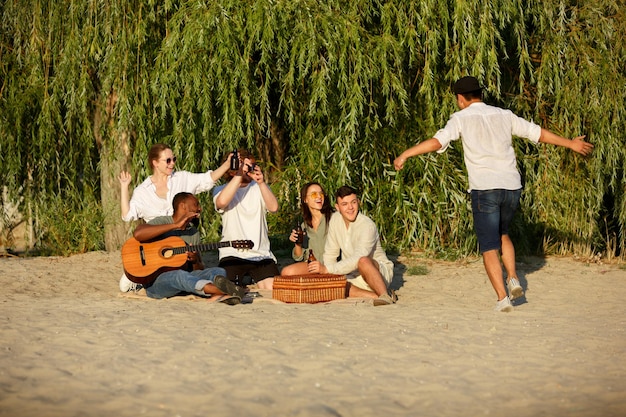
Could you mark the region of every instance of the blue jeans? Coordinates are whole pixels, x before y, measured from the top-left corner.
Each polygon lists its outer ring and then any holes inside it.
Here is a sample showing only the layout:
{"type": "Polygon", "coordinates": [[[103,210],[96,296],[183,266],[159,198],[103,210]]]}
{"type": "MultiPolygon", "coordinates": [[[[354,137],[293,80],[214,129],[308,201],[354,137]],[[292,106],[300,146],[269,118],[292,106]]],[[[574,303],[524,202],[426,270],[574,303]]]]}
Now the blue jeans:
{"type": "Polygon", "coordinates": [[[223,268],[215,267],[197,270],[190,272],[181,269],[165,272],[159,275],[155,281],[150,286],[146,286],[146,292],[149,297],[159,299],[172,297],[181,293],[190,293],[204,296],[206,295],[201,289],[208,283],[213,283],[217,275],[226,276],[226,272],[223,268]]]}
{"type": "Polygon", "coordinates": [[[472,190],[471,195],[474,226],[478,239],[480,254],[490,250],[501,250],[501,235],[509,235],[509,226],[519,205],[521,194],[521,189],[515,190],[493,189],[495,190],[472,190]]]}

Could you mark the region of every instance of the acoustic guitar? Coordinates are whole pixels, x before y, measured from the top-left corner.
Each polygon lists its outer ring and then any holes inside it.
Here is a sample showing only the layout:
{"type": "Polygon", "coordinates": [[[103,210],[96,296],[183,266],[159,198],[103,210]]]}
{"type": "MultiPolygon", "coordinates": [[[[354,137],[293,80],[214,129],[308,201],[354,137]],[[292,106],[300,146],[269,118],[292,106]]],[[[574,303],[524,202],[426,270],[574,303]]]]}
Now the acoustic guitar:
{"type": "Polygon", "coordinates": [[[181,237],[172,236],[160,240],[148,242],[140,242],[133,237],[127,240],[121,250],[122,262],[126,276],[133,282],[144,285],[151,283],[163,272],[181,268],[187,261],[187,252],[203,252],[225,247],[231,247],[239,249],[251,249],[255,244],[249,240],[240,240],[194,245],[188,245],[181,237]]]}

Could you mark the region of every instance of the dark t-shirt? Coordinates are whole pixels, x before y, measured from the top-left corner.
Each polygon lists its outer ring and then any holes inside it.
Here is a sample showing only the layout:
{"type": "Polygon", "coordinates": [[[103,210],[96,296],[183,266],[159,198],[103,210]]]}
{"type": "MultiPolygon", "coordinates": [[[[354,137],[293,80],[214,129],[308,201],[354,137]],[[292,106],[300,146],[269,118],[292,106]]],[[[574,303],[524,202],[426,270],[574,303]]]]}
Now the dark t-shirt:
{"type": "MultiPolygon", "coordinates": [[[[180,237],[189,245],[198,245],[201,243],[200,234],[196,227],[190,224],[189,224],[185,230],[176,229],[162,235],[161,238],[164,238],[172,236],[176,236],[180,237]]],[[[155,218],[147,223],[153,225],[173,224],[173,216],[160,216],[155,218]]]]}

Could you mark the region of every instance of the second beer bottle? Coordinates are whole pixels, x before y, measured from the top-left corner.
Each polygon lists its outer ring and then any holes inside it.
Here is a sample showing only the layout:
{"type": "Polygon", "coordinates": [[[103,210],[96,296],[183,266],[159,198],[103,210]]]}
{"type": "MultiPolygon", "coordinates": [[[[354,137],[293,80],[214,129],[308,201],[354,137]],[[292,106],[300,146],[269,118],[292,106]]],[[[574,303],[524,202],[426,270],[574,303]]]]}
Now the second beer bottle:
{"type": "Polygon", "coordinates": [[[239,169],[239,158],[237,149],[236,148],[233,152],[233,153],[230,160],[230,170],[233,171],[238,171],[239,169]]]}

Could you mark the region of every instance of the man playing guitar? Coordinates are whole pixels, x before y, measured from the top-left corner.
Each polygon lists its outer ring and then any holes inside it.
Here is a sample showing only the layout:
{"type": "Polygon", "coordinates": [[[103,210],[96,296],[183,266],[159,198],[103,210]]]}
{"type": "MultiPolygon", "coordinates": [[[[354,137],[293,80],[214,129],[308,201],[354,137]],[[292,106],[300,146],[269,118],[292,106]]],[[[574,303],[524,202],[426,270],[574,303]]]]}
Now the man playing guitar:
{"type": "MultiPolygon", "coordinates": [[[[205,269],[199,252],[188,251],[186,264],[181,267],[166,267],[160,268],[149,282],[144,284],[148,297],[157,299],[168,298],[183,293],[189,293],[207,297],[212,301],[222,302],[230,305],[239,304],[246,291],[226,278],[226,272],[223,268],[215,267],[205,269]]],[[[189,245],[200,245],[200,235],[196,225],[202,210],[198,200],[192,193],[182,192],[176,195],[173,200],[173,207],[174,211],[172,216],[161,216],[153,219],[149,223],[138,225],[133,234],[134,238],[141,243],[149,243],[172,236],[178,236],[189,245]]]]}

